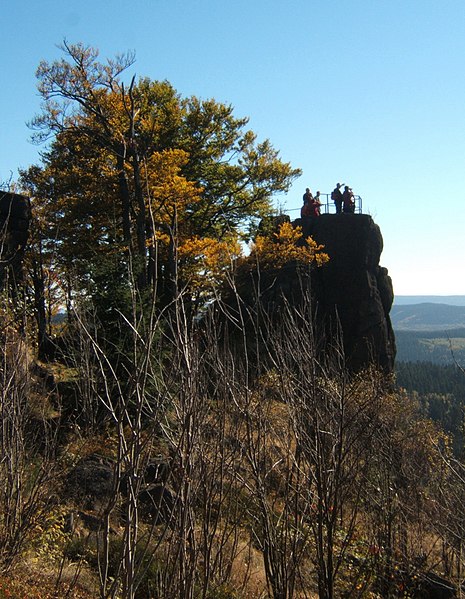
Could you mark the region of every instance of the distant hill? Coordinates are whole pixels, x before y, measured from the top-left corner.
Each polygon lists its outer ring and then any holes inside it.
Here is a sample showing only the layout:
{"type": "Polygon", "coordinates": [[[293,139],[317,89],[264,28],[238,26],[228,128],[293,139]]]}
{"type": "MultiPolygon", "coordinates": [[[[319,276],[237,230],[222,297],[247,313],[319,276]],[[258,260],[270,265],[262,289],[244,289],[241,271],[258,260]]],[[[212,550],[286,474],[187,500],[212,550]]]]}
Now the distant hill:
{"type": "Polygon", "coordinates": [[[395,302],[391,310],[390,315],[392,324],[395,331],[401,330],[418,331],[445,331],[456,328],[465,327],[465,306],[426,302],[428,303],[410,304],[401,305],[395,302]]]}
{"type": "MultiPolygon", "coordinates": [[[[443,303],[427,302],[412,304],[407,303],[403,304],[396,301],[391,309],[390,315],[393,328],[395,332],[397,352],[396,362],[412,362],[425,361],[437,364],[450,364],[457,360],[461,365],[465,364],[465,305],[452,305],[443,303]]],[[[453,296],[457,302],[464,296],[453,296]]]]}
{"type": "Polygon", "coordinates": [[[436,303],[457,306],[465,306],[465,295],[452,295],[446,296],[430,295],[426,296],[414,295],[395,295],[394,300],[394,305],[406,305],[428,303],[436,303]]]}

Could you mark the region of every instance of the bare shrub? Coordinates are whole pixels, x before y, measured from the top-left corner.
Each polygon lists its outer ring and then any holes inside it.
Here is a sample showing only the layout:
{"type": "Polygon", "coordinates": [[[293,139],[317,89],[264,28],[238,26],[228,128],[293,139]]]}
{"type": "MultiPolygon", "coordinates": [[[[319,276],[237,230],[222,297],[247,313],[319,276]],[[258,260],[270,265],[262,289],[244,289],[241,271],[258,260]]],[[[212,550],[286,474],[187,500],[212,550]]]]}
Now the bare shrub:
{"type": "Polygon", "coordinates": [[[0,475],[0,566],[3,572],[8,571],[18,561],[39,524],[43,521],[48,508],[53,501],[57,483],[55,464],[55,435],[56,427],[51,416],[43,389],[37,389],[38,382],[33,380],[27,340],[19,334],[13,322],[7,320],[0,334],[2,345],[0,371],[0,409],[1,427],[0,440],[1,446],[0,475]],[[32,408],[32,399],[36,394],[45,397],[42,408],[39,403],[32,408]]]}

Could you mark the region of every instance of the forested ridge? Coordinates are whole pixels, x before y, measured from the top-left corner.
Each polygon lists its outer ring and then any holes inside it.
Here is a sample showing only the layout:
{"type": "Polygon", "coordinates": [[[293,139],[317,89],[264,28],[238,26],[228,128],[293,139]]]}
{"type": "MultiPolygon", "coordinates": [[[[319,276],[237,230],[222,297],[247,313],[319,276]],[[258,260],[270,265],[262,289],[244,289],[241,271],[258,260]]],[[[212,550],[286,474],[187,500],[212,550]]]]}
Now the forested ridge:
{"type": "Polygon", "coordinates": [[[62,60],[40,63],[37,74],[43,109],[31,122],[37,142],[44,143],[41,163],[24,170],[11,190],[30,200],[31,216],[22,269],[15,268],[7,253],[11,231],[5,222],[1,258],[5,282],[1,298],[1,327],[0,597],[132,599],[366,598],[458,596],[463,581],[465,524],[465,471],[456,424],[461,371],[429,370],[441,399],[423,401],[429,392],[426,374],[398,365],[397,378],[373,364],[351,371],[337,324],[324,328],[312,297],[311,274],[332,260],[323,247],[273,211],[273,195],[286,191],[301,171],[282,160],[268,139],[261,142],[229,105],[194,97],[184,98],[167,82],[126,76],[135,59],[131,53],[101,62],[97,49],[65,42],[62,60]],[[276,284],[286,277],[294,283],[287,295],[276,284]],[[438,417],[432,410],[447,404],[438,417]],[[438,384],[445,374],[449,387],[438,384]]]}
{"type": "Polygon", "coordinates": [[[455,452],[461,455],[463,451],[463,430],[465,399],[465,378],[463,368],[465,364],[465,328],[449,328],[445,331],[435,330],[414,331],[410,330],[396,330],[397,355],[396,368],[396,384],[406,390],[419,404],[422,413],[438,424],[451,435],[455,452]]]}
{"type": "Polygon", "coordinates": [[[453,363],[456,361],[462,364],[465,364],[465,329],[461,328],[444,330],[427,330],[423,331],[405,330],[396,330],[396,337],[397,355],[398,361],[405,362],[431,362],[445,365],[453,363]]]}
{"type": "Polygon", "coordinates": [[[396,380],[399,385],[411,391],[416,391],[421,394],[430,393],[450,393],[460,397],[464,394],[465,388],[465,382],[463,376],[463,371],[455,364],[441,365],[430,362],[404,362],[398,361],[396,365],[396,380]]]}
{"type": "Polygon", "coordinates": [[[463,327],[465,323],[465,306],[461,305],[450,305],[446,303],[435,303],[426,302],[415,304],[399,304],[395,303],[391,311],[391,316],[394,328],[398,330],[437,330],[441,332],[448,329],[463,327]]]}
{"type": "Polygon", "coordinates": [[[463,456],[464,424],[465,392],[465,379],[464,370],[456,364],[441,365],[428,362],[403,362],[399,361],[396,365],[396,381],[398,386],[404,389],[419,403],[422,413],[437,423],[450,434],[456,454],[463,456]]]}

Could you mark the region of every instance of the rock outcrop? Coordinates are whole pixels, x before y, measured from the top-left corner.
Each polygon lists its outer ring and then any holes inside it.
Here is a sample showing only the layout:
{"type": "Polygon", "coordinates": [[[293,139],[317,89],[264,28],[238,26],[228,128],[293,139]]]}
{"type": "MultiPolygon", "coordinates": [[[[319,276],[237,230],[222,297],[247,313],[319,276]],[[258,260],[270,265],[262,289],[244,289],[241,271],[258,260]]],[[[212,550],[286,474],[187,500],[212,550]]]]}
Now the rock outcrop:
{"type": "Polygon", "coordinates": [[[328,330],[332,330],[339,321],[343,337],[344,350],[348,366],[352,370],[359,370],[373,363],[388,373],[393,372],[395,355],[395,339],[389,315],[394,297],[392,283],[386,268],[381,267],[379,263],[383,245],[383,241],[380,229],[369,215],[357,214],[326,214],[316,218],[297,219],[293,224],[302,226],[304,237],[311,235],[315,241],[325,246],[325,251],[330,257],[329,263],[322,268],[313,270],[312,279],[313,299],[317,306],[319,319],[324,319],[328,330]]]}
{"type": "MultiPolygon", "coordinates": [[[[307,277],[318,319],[329,339],[339,325],[342,332],[343,344],[348,367],[352,370],[359,370],[374,363],[387,373],[393,372],[395,353],[395,339],[389,315],[393,300],[392,282],[386,269],[379,265],[383,242],[380,230],[369,215],[357,214],[325,214],[319,217],[311,217],[294,221],[295,226],[302,226],[304,237],[311,235],[319,244],[323,244],[330,258],[329,264],[310,273],[297,273],[292,264],[277,272],[270,273],[262,288],[266,288],[267,302],[272,310],[279,310],[280,297],[284,296],[289,301],[299,301],[298,295],[302,288],[302,277],[307,277]]],[[[28,237],[30,218],[30,207],[28,198],[17,194],[0,191],[0,224],[2,235],[0,277],[0,288],[4,287],[7,276],[15,287],[22,277],[22,260],[28,237]]],[[[250,304],[256,291],[255,282],[249,278],[248,290],[243,287],[241,294],[249,295],[250,304]]],[[[281,215],[274,222],[275,227],[289,218],[281,215]]]]}
{"type": "Polygon", "coordinates": [[[0,191],[0,229],[1,233],[0,270],[0,288],[4,288],[7,274],[14,286],[18,284],[22,279],[22,262],[26,245],[28,239],[30,220],[30,207],[28,198],[18,194],[8,192],[0,191]]]}
{"type": "MultiPolygon", "coordinates": [[[[383,242],[380,230],[369,215],[357,214],[326,214],[318,217],[310,217],[293,221],[293,226],[301,226],[303,231],[302,243],[309,236],[322,245],[331,260],[319,269],[291,261],[282,267],[257,269],[249,263],[238,269],[234,293],[227,289],[223,295],[223,309],[228,316],[228,329],[228,338],[232,347],[242,343],[241,325],[247,327],[245,339],[250,339],[248,350],[250,362],[260,370],[258,362],[263,361],[269,347],[271,328],[280,323],[289,306],[294,306],[295,327],[302,318],[302,326],[308,327],[308,318],[313,319],[311,331],[316,353],[323,358],[334,353],[335,345],[342,342],[347,371],[357,372],[374,365],[387,374],[393,373],[395,354],[395,339],[389,315],[393,300],[392,284],[387,270],[379,265],[383,242]]],[[[285,214],[261,223],[261,231],[268,235],[290,220],[285,214]]]]}

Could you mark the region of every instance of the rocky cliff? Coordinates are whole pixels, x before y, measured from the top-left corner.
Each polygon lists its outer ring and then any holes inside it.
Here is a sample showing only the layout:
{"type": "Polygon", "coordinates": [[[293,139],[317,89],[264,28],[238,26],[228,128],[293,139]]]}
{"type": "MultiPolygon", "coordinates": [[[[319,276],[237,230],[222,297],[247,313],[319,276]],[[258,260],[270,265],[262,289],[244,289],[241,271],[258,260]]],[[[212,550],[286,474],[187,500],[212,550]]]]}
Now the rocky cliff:
{"type": "MultiPolygon", "coordinates": [[[[387,270],[379,265],[383,244],[381,232],[370,216],[358,214],[327,214],[322,216],[298,219],[291,224],[303,228],[302,244],[310,234],[317,243],[322,244],[330,259],[328,263],[319,268],[291,262],[280,268],[257,269],[249,263],[238,269],[234,293],[226,289],[223,296],[229,323],[244,323],[247,330],[247,338],[252,340],[248,349],[253,364],[255,353],[261,361],[266,353],[263,346],[269,346],[270,326],[279,325],[289,306],[295,307],[296,323],[302,318],[302,326],[308,327],[308,318],[312,319],[311,333],[317,354],[323,357],[333,355],[334,347],[342,342],[346,368],[355,373],[373,365],[387,374],[393,373],[396,349],[394,335],[389,315],[393,300],[393,287],[387,270]],[[261,339],[254,348],[255,338],[261,339]]],[[[290,222],[286,215],[261,222],[261,233],[269,235],[284,222],[290,222]]],[[[235,337],[241,344],[242,334],[237,325],[228,331],[229,339],[233,345],[235,337]]]]}
{"type": "MultiPolygon", "coordinates": [[[[379,265],[383,244],[381,232],[370,216],[361,214],[327,214],[314,218],[297,219],[293,224],[302,227],[305,239],[310,234],[318,243],[323,244],[331,260],[324,267],[305,272],[297,272],[295,266],[289,264],[286,268],[260,275],[262,288],[267,292],[260,291],[271,311],[278,312],[283,295],[289,301],[298,301],[304,287],[311,289],[315,318],[329,341],[338,330],[342,331],[343,344],[348,367],[352,370],[359,370],[374,363],[387,373],[393,372],[395,355],[395,340],[389,314],[393,300],[392,282],[386,269],[379,265]]],[[[29,198],[16,194],[0,191],[0,224],[2,232],[2,242],[0,256],[0,288],[5,286],[6,273],[15,284],[22,279],[22,259],[27,241],[30,218],[29,198]]],[[[241,295],[246,304],[251,305],[256,300],[257,282],[248,276],[243,281],[241,295]]],[[[275,227],[289,218],[282,216],[275,220],[275,227]]]]}
{"type": "Polygon", "coordinates": [[[312,286],[313,298],[318,310],[318,318],[325,321],[326,330],[334,330],[335,323],[340,322],[346,359],[351,369],[358,370],[373,363],[388,373],[393,371],[395,355],[395,339],[389,315],[394,297],[392,283],[386,268],[381,267],[379,263],[383,245],[383,241],[380,229],[369,215],[355,214],[326,214],[316,218],[297,219],[293,224],[302,226],[304,237],[311,235],[318,243],[323,244],[330,258],[330,262],[322,268],[315,270],[312,275],[312,286]]]}

